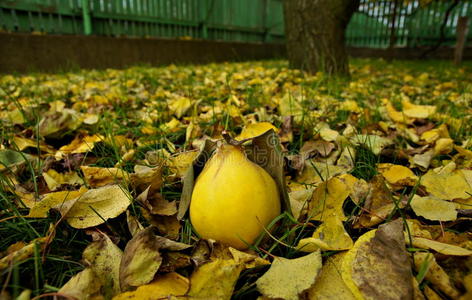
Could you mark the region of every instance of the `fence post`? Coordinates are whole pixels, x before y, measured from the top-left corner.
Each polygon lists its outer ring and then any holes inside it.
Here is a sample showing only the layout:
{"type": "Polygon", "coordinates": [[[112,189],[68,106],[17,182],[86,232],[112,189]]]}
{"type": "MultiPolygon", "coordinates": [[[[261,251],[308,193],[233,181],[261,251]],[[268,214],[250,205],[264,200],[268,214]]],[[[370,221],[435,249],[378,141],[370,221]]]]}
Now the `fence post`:
{"type": "Polygon", "coordinates": [[[461,16],[458,20],[456,31],[456,38],[457,40],[454,53],[454,64],[459,65],[462,61],[463,52],[465,45],[469,28],[468,29],[468,24],[469,18],[465,16],[461,16]]]}
{"type": "Polygon", "coordinates": [[[82,8],[83,21],[84,33],[86,35],[90,35],[92,32],[92,28],[90,11],[89,0],[81,0],[82,8]]]}
{"type": "Polygon", "coordinates": [[[204,0],[200,2],[201,16],[201,22],[202,38],[204,39],[208,39],[208,29],[207,25],[209,12],[208,4],[208,0],[204,0]]]}

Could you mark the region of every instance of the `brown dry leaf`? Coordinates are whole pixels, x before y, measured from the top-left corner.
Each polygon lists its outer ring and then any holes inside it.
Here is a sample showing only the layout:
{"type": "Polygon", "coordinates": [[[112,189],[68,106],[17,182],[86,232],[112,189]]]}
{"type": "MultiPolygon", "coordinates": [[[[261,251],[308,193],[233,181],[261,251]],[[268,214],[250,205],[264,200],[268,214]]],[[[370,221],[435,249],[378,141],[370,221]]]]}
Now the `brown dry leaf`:
{"type": "Polygon", "coordinates": [[[327,157],[335,148],[335,144],[333,143],[322,140],[313,141],[309,141],[305,142],[300,150],[300,154],[304,157],[307,158],[309,157],[311,153],[316,152],[323,157],[327,157]]]}
{"type": "Polygon", "coordinates": [[[230,299],[235,285],[240,273],[243,269],[244,265],[231,259],[216,259],[199,267],[192,274],[190,278],[190,288],[188,295],[190,299],[230,299]]]}
{"type": "Polygon", "coordinates": [[[13,264],[20,262],[28,258],[33,255],[36,247],[41,247],[41,245],[47,241],[48,237],[43,237],[35,239],[26,245],[22,244],[16,246],[20,249],[11,249],[10,253],[0,259],[0,271],[5,269],[9,267],[13,264]]]}
{"type": "Polygon", "coordinates": [[[457,219],[457,213],[456,208],[457,204],[447,201],[442,200],[432,196],[421,197],[415,194],[410,203],[411,208],[412,208],[416,215],[421,216],[429,220],[438,221],[452,221],[457,219]]]}
{"type": "Polygon", "coordinates": [[[83,259],[87,262],[94,273],[100,280],[103,286],[101,292],[105,298],[109,299],[120,292],[119,272],[120,264],[123,254],[123,252],[112,242],[108,236],[104,234],[100,234],[98,240],[93,242],[87,246],[83,253],[83,259]]]}
{"type": "Polygon", "coordinates": [[[60,289],[59,289],[58,293],[69,296],[74,299],[89,300],[104,299],[100,295],[102,284],[101,280],[95,274],[91,268],[87,268],[82,271],[78,273],[74,276],[60,289]]]}
{"type": "Polygon", "coordinates": [[[92,151],[96,143],[103,141],[103,136],[99,135],[87,136],[89,135],[79,135],[68,145],[63,146],[56,152],[55,157],[57,158],[61,158],[67,154],[82,153],[92,151]]]}
{"type": "Polygon", "coordinates": [[[408,254],[405,247],[405,242],[403,232],[403,227],[401,218],[386,224],[380,225],[378,229],[370,231],[361,236],[355,243],[352,249],[348,251],[342,263],[342,278],[355,297],[359,299],[412,299],[414,291],[412,281],[413,276],[411,271],[411,267],[408,254]]]}
{"type": "Polygon", "coordinates": [[[143,300],[166,299],[173,299],[172,295],[173,296],[180,298],[184,296],[189,289],[189,280],[175,272],[159,275],[156,279],[148,284],[140,286],[134,291],[125,292],[114,297],[113,296],[113,300],[143,300]]]}
{"type": "Polygon", "coordinates": [[[309,205],[309,213],[311,217],[311,220],[326,221],[333,216],[337,216],[342,221],[346,220],[342,207],[345,200],[349,195],[350,191],[349,187],[337,177],[334,177],[329,180],[320,184],[315,190],[309,205]]]}
{"type": "Polygon", "coordinates": [[[50,193],[43,195],[43,197],[40,201],[35,203],[33,207],[31,207],[29,212],[28,217],[39,218],[45,218],[48,216],[47,214],[50,209],[59,205],[65,202],[76,198],[80,196],[85,193],[88,189],[82,186],[81,189],[77,191],[63,191],[50,193]]]}
{"type": "Polygon", "coordinates": [[[110,218],[116,217],[126,211],[127,207],[131,204],[131,197],[128,192],[118,185],[109,185],[100,188],[88,190],[83,194],[76,198],[65,202],[55,207],[65,217],[67,221],[72,227],[80,229],[100,225],[110,218]]]}
{"type": "Polygon", "coordinates": [[[357,223],[353,226],[356,228],[361,227],[371,227],[380,223],[388,216],[395,207],[393,196],[391,190],[387,186],[382,176],[380,175],[376,175],[371,179],[370,184],[370,191],[365,201],[364,206],[364,211],[359,218],[357,223]]]}
{"type": "Polygon", "coordinates": [[[131,215],[130,211],[128,210],[127,209],[126,213],[128,229],[131,234],[133,237],[142,230],[144,229],[144,227],[135,216],[131,215]]]}
{"type": "Polygon", "coordinates": [[[404,166],[384,163],[377,166],[378,170],[387,181],[388,182],[393,185],[402,185],[413,186],[417,183],[418,178],[410,169],[404,166]]]}
{"type": "Polygon", "coordinates": [[[258,290],[264,295],[271,298],[279,298],[287,300],[298,300],[300,294],[309,289],[314,284],[319,272],[322,267],[321,255],[320,251],[317,251],[302,257],[294,259],[288,259],[279,257],[275,258],[269,270],[261,277],[256,282],[258,290]]]}
{"type": "Polygon", "coordinates": [[[61,185],[65,184],[70,185],[81,185],[84,183],[82,178],[74,171],[63,173],[59,173],[53,169],[49,169],[47,172],[43,172],[42,175],[50,191],[54,191],[58,189],[61,185]]]}
{"type": "Polygon", "coordinates": [[[451,162],[449,164],[439,169],[429,170],[422,178],[421,183],[431,195],[444,200],[465,199],[469,198],[472,193],[472,188],[467,181],[462,170],[455,170],[455,163],[451,162]]]}
{"type": "Polygon", "coordinates": [[[258,267],[256,266],[266,265],[270,264],[270,262],[256,255],[248,253],[229,247],[229,253],[230,251],[232,257],[237,264],[243,264],[245,269],[251,268],[258,267]]]}
{"type": "MultiPolygon", "coordinates": [[[[414,247],[419,248],[426,249],[430,249],[442,254],[446,255],[457,256],[468,256],[472,255],[472,251],[458,246],[447,244],[425,238],[419,237],[412,237],[411,243],[414,247]]],[[[405,238],[408,242],[408,236],[405,232],[405,238]]]]}
{"type": "Polygon", "coordinates": [[[162,167],[158,166],[153,168],[139,165],[135,165],[134,169],[134,173],[131,174],[131,185],[137,189],[137,190],[142,191],[149,187],[151,193],[158,191],[161,187],[163,182],[162,175],[162,167]]]}
{"type": "Polygon", "coordinates": [[[81,169],[84,175],[85,180],[88,185],[95,188],[104,186],[109,184],[116,183],[120,183],[129,178],[130,174],[121,169],[117,168],[108,168],[85,166],[81,166],[81,169]]]}
{"type": "Polygon", "coordinates": [[[316,280],[314,285],[308,290],[308,300],[333,300],[337,299],[350,300],[355,300],[356,298],[344,282],[341,275],[342,269],[342,262],[345,256],[345,253],[340,253],[329,257],[322,267],[321,271],[316,280]]]}
{"type": "Polygon", "coordinates": [[[243,129],[242,131],[235,139],[240,141],[246,139],[255,137],[260,135],[271,129],[273,129],[276,133],[278,130],[275,126],[268,122],[257,122],[259,123],[254,123],[246,125],[243,129]]]}
{"type": "Polygon", "coordinates": [[[191,247],[188,245],[172,241],[154,234],[154,227],[149,227],[137,233],[126,245],[120,265],[119,277],[120,279],[120,285],[122,290],[127,290],[129,287],[138,286],[149,283],[154,277],[162,262],[161,250],[179,251],[191,247]]]}
{"type": "Polygon", "coordinates": [[[353,247],[353,242],[351,238],[345,230],[342,222],[337,215],[333,215],[328,218],[317,228],[312,237],[308,238],[301,239],[296,247],[298,250],[306,252],[313,252],[319,249],[324,251],[333,250],[337,251],[340,250],[347,250],[353,247]]]}
{"type": "Polygon", "coordinates": [[[434,257],[431,253],[420,252],[416,252],[414,255],[415,268],[417,272],[425,265],[427,270],[424,278],[430,282],[440,290],[453,299],[457,299],[460,294],[456,288],[452,284],[449,277],[446,273],[437,263],[434,257]]]}

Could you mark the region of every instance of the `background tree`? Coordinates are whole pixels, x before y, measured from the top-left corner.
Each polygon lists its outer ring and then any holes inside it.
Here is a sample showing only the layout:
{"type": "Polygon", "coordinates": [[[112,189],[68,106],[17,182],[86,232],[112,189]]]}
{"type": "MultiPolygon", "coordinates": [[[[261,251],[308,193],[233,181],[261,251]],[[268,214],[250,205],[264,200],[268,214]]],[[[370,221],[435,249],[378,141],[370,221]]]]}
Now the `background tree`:
{"type": "Polygon", "coordinates": [[[348,58],[345,45],[345,36],[346,28],[353,14],[358,8],[360,0],[284,0],[284,10],[285,28],[288,59],[291,67],[305,70],[311,73],[315,73],[319,71],[323,71],[329,74],[344,75],[349,75],[348,58]]]}

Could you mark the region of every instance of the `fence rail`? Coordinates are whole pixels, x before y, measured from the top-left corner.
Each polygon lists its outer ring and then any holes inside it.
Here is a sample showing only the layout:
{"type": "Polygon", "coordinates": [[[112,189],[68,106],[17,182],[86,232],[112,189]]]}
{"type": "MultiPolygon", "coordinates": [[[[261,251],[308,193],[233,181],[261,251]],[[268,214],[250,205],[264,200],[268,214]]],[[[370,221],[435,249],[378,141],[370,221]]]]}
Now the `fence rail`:
{"type": "MultiPolygon", "coordinates": [[[[62,34],[90,34],[110,36],[189,38],[253,42],[280,42],[284,41],[283,10],[282,0],[0,0],[0,28],[5,31],[62,34]]],[[[442,43],[450,46],[455,43],[456,24],[459,17],[472,15],[472,1],[434,0],[423,6],[424,1],[382,0],[362,0],[359,9],[354,15],[348,27],[346,36],[347,44],[353,46],[377,48],[430,46],[436,44],[443,34],[442,43]]],[[[472,41],[472,29],[468,35],[469,46],[472,41]]]]}

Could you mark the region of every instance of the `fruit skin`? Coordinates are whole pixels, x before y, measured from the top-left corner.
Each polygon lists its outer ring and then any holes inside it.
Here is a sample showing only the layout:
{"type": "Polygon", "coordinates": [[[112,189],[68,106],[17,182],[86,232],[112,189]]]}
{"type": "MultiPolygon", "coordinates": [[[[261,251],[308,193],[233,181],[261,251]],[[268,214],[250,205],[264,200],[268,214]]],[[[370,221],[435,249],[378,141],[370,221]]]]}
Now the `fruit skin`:
{"type": "Polygon", "coordinates": [[[275,181],[263,168],[249,160],[238,146],[224,144],[219,147],[207,163],[198,177],[194,186],[190,207],[190,218],[193,226],[199,235],[203,238],[216,240],[238,249],[246,249],[248,245],[242,241],[252,244],[268,224],[281,213],[281,207],[278,190],[275,181]]]}

